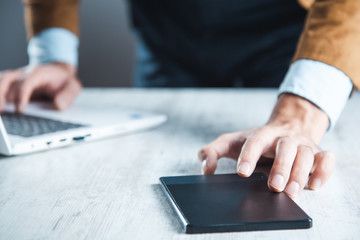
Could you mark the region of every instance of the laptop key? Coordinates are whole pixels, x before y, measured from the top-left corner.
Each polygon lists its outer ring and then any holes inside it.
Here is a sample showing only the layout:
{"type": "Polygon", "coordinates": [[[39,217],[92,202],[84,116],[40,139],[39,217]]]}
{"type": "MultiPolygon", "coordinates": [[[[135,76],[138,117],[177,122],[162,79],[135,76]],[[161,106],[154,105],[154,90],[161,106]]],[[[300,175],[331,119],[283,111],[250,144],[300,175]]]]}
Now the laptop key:
{"type": "Polygon", "coordinates": [[[85,125],[66,122],[59,121],[40,117],[10,112],[2,112],[1,117],[3,122],[6,130],[8,134],[16,135],[24,137],[28,137],[51,133],[71,129],[75,128],[84,127],[85,125]]]}

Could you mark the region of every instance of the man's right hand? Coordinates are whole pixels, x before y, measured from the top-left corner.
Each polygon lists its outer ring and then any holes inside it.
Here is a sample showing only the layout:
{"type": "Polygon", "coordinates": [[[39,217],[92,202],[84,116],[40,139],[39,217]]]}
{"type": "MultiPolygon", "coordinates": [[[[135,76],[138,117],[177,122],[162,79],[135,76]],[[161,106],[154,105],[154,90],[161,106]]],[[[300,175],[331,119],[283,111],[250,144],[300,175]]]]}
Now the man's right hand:
{"type": "Polygon", "coordinates": [[[69,107],[80,91],[82,86],[76,75],[76,69],[74,66],[64,63],[50,63],[34,66],[29,66],[13,70],[10,70],[0,73],[0,112],[3,111],[7,102],[11,102],[15,104],[16,110],[18,112],[23,112],[30,100],[35,97],[46,97],[52,100],[55,108],[59,110],[63,110],[69,107]]]}

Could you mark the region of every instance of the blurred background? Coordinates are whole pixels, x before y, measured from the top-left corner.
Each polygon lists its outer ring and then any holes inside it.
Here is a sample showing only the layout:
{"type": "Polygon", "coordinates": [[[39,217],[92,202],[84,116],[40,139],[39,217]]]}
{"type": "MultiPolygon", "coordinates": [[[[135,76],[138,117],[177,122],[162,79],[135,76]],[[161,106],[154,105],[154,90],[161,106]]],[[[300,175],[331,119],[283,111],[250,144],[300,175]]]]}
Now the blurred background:
{"type": "MultiPolygon", "coordinates": [[[[79,67],[79,75],[84,86],[91,87],[125,87],[132,86],[133,70],[135,58],[134,57],[134,38],[128,16],[126,0],[106,0],[107,4],[102,4],[102,1],[94,0],[82,1],[80,12],[81,12],[81,37],[79,67]]],[[[16,68],[27,64],[28,60],[26,49],[27,44],[23,13],[23,6],[21,0],[0,0],[0,70],[16,68]]]]}

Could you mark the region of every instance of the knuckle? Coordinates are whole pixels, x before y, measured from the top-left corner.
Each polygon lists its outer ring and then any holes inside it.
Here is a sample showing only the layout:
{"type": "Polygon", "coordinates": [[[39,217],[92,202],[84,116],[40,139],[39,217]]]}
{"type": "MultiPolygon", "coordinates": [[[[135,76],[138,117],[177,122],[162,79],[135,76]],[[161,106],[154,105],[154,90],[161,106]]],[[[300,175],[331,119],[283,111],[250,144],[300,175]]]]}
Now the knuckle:
{"type": "Polygon", "coordinates": [[[313,149],[309,146],[305,145],[299,145],[298,147],[298,151],[300,152],[309,154],[314,155],[313,149]]]}
{"type": "Polygon", "coordinates": [[[264,143],[264,138],[261,136],[257,134],[255,134],[246,140],[247,144],[247,145],[260,144],[264,143]]]}
{"type": "Polygon", "coordinates": [[[296,141],[295,141],[294,137],[290,136],[282,136],[284,137],[280,137],[278,140],[278,144],[281,145],[296,145],[296,141]]]}
{"type": "Polygon", "coordinates": [[[273,133],[273,129],[271,127],[264,125],[266,126],[263,126],[257,129],[256,132],[257,135],[272,135],[273,133]]]}
{"type": "Polygon", "coordinates": [[[287,142],[292,142],[293,141],[293,137],[289,136],[284,136],[280,138],[282,140],[280,141],[287,142]]]}

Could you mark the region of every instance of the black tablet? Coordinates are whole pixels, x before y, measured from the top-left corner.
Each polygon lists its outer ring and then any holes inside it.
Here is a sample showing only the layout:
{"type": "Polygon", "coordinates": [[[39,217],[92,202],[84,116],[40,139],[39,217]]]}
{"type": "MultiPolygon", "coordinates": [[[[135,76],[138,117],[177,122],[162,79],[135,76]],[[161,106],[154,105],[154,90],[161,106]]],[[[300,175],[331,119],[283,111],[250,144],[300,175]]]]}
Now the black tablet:
{"type": "Polygon", "coordinates": [[[259,173],[255,173],[247,179],[234,174],[208,175],[169,177],[161,177],[160,181],[164,191],[171,205],[175,211],[183,228],[186,233],[200,233],[221,232],[286,229],[293,229],[310,228],[312,225],[312,219],[289,197],[284,193],[275,193],[269,190],[267,186],[267,179],[266,175],[259,173]]]}

